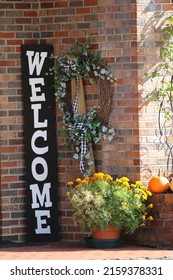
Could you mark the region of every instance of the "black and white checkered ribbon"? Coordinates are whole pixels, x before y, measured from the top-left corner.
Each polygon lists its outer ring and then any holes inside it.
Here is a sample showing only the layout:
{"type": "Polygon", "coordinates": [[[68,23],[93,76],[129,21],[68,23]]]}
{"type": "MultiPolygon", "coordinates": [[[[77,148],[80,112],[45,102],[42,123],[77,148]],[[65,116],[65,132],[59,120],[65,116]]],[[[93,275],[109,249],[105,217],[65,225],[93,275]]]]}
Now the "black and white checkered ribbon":
{"type": "MultiPolygon", "coordinates": [[[[84,133],[86,132],[87,128],[86,128],[84,123],[80,122],[82,123],[74,124],[69,124],[68,126],[68,130],[70,134],[74,136],[74,131],[81,131],[75,134],[75,139],[80,141],[80,169],[81,173],[84,173],[85,167],[85,156],[87,152],[87,143],[85,139],[84,138],[84,133]]],[[[72,106],[73,114],[77,114],[78,107],[79,91],[79,79],[80,78],[76,77],[76,93],[72,106]]]]}
{"type": "Polygon", "coordinates": [[[72,134],[73,138],[75,135],[76,141],[80,141],[80,169],[81,173],[84,173],[85,167],[85,161],[84,161],[86,153],[87,153],[87,144],[85,139],[84,138],[84,133],[85,133],[87,129],[84,125],[84,123],[79,123],[77,124],[69,124],[68,127],[69,134],[72,134]],[[79,131],[77,132],[74,135],[74,131],[79,131]]]}
{"type": "Polygon", "coordinates": [[[72,106],[73,114],[76,114],[78,109],[78,105],[79,93],[79,79],[80,78],[76,77],[76,93],[72,106]]]}

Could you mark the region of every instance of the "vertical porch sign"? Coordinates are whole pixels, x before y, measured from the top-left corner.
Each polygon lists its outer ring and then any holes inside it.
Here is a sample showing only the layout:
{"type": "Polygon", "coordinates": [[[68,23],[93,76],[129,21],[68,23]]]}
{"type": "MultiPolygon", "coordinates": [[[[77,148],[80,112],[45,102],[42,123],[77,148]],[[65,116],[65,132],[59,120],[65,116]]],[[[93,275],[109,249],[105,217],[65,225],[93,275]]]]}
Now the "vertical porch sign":
{"type": "Polygon", "coordinates": [[[56,140],[55,102],[53,91],[53,76],[47,75],[49,69],[53,64],[53,59],[50,59],[50,56],[53,51],[53,45],[21,45],[22,63],[22,78],[23,90],[24,112],[25,134],[26,175],[27,193],[27,223],[28,227],[27,234],[27,238],[28,242],[45,242],[58,241],[59,237],[58,230],[58,216],[57,181],[57,163],[56,140]]]}

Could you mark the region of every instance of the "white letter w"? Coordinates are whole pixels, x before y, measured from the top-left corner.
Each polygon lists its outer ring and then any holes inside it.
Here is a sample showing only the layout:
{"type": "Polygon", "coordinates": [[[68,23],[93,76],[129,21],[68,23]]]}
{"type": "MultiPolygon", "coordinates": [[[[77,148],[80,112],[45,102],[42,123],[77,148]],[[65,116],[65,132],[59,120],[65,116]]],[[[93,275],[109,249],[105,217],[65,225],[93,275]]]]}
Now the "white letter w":
{"type": "Polygon", "coordinates": [[[40,53],[40,57],[39,56],[39,52],[37,52],[36,51],[35,56],[34,55],[34,51],[27,51],[26,54],[28,57],[29,70],[29,74],[32,75],[34,71],[35,67],[36,68],[36,72],[37,76],[41,74],[40,73],[42,69],[45,59],[47,56],[47,52],[42,52],[40,53]],[[33,59],[32,60],[33,55],[34,57],[33,59]],[[38,58],[40,58],[41,56],[41,59],[38,58]]]}

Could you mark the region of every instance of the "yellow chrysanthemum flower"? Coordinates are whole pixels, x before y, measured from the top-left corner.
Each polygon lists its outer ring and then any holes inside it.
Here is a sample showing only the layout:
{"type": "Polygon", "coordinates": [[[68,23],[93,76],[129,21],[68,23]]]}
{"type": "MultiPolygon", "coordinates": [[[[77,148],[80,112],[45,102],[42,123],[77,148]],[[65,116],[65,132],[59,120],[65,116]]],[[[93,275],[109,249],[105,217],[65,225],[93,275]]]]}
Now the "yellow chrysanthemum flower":
{"type": "Polygon", "coordinates": [[[77,183],[80,183],[81,181],[80,177],[79,179],[78,177],[76,180],[77,183]]]}
{"type": "Polygon", "coordinates": [[[142,182],[140,181],[136,181],[136,186],[138,186],[142,185],[142,182]]]}
{"type": "Polygon", "coordinates": [[[99,172],[98,171],[97,176],[99,179],[103,179],[104,181],[104,178],[105,174],[101,172],[99,172]]]}
{"type": "Polygon", "coordinates": [[[129,179],[127,177],[123,177],[119,179],[121,179],[121,181],[125,182],[129,182],[129,179]]]}
{"type": "Polygon", "coordinates": [[[143,195],[142,198],[145,200],[147,200],[147,195],[143,195]]]}
{"type": "Polygon", "coordinates": [[[97,177],[97,173],[94,173],[91,178],[91,180],[93,180],[97,179],[98,175],[97,177]]]}
{"type": "Polygon", "coordinates": [[[122,202],[122,205],[123,207],[127,205],[127,203],[126,202],[122,202]]]}
{"type": "Polygon", "coordinates": [[[135,194],[135,197],[138,199],[140,199],[140,195],[139,194],[135,194]]]}
{"type": "Polygon", "coordinates": [[[150,196],[152,196],[152,193],[150,191],[146,191],[146,193],[150,196]]]}
{"type": "Polygon", "coordinates": [[[151,216],[149,216],[149,220],[152,221],[153,219],[153,217],[151,216]]]}
{"type": "Polygon", "coordinates": [[[144,186],[141,186],[141,190],[142,188],[145,192],[146,190],[147,192],[148,188],[144,186]]]}
{"type": "Polygon", "coordinates": [[[70,180],[67,184],[68,186],[72,186],[74,183],[71,181],[70,180]]]}
{"type": "Polygon", "coordinates": [[[126,181],[122,183],[124,184],[123,185],[127,187],[128,189],[130,187],[129,183],[126,181]]]}
{"type": "Polygon", "coordinates": [[[144,190],[140,189],[138,189],[138,192],[140,192],[144,194],[145,195],[146,194],[144,190]]]}
{"type": "Polygon", "coordinates": [[[110,176],[111,175],[105,174],[103,178],[106,180],[111,181],[114,179],[110,176]]]}
{"type": "Polygon", "coordinates": [[[91,178],[87,177],[85,178],[80,182],[82,183],[86,183],[86,184],[91,180],[89,179],[91,178]]]}
{"type": "Polygon", "coordinates": [[[153,204],[151,204],[153,203],[149,204],[148,208],[149,206],[149,208],[153,208],[153,204]]]}
{"type": "Polygon", "coordinates": [[[118,183],[122,183],[122,180],[117,178],[116,181],[118,183]]]}
{"type": "Polygon", "coordinates": [[[69,190],[67,193],[66,191],[66,196],[69,196],[70,194],[69,190]]]}

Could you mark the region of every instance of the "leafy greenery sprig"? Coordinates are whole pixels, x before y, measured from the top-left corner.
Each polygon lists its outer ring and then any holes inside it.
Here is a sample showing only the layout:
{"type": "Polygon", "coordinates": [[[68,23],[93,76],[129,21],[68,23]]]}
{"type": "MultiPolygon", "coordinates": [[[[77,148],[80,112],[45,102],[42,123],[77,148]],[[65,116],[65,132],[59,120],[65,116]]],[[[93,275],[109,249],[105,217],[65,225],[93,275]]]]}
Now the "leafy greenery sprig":
{"type": "Polygon", "coordinates": [[[62,109],[65,104],[63,100],[67,92],[67,83],[73,78],[80,76],[85,79],[89,79],[91,83],[99,83],[100,80],[106,80],[112,82],[110,83],[115,83],[116,79],[108,69],[108,64],[101,57],[101,52],[99,51],[95,54],[91,54],[89,47],[89,39],[87,36],[85,44],[82,44],[77,42],[75,46],[70,49],[70,56],[66,56],[60,57],[56,55],[52,55],[55,60],[55,66],[50,70],[54,75],[55,83],[54,81],[55,95],[57,97],[57,101],[60,101],[62,109]]]}
{"type": "Polygon", "coordinates": [[[164,113],[165,121],[173,117],[168,114],[171,112],[171,115],[173,110],[172,106],[173,92],[173,78],[172,80],[173,72],[173,16],[172,16],[167,19],[167,23],[165,28],[163,30],[163,36],[166,38],[163,38],[163,44],[161,48],[160,49],[160,57],[161,61],[154,70],[145,73],[145,77],[150,79],[150,81],[155,82],[156,87],[155,87],[154,91],[148,93],[147,98],[153,101],[157,101],[162,102],[162,101],[164,97],[164,102],[168,102],[171,110],[168,110],[168,107],[164,108],[163,106],[162,111],[164,113]],[[169,36],[169,39],[166,37],[169,36]]]}

